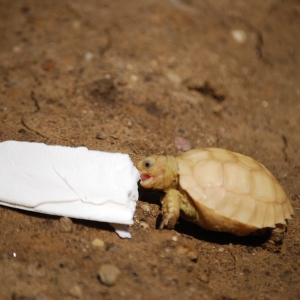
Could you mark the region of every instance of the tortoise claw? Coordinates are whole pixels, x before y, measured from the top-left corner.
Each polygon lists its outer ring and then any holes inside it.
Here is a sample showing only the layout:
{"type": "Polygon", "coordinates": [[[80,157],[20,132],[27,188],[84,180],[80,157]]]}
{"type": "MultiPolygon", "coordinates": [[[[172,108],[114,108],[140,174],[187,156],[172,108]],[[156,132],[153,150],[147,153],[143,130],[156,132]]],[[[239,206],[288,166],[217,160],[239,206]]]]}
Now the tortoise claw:
{"type": "Polygon", "coordinates": [[[175,214],[169,213],[164,215],[163,214],[163,219],[160,225],[159,229],[161,230],[165,227],[170,228],[168,229],[172,229],[174,228],[178,218],[175,214]]]}

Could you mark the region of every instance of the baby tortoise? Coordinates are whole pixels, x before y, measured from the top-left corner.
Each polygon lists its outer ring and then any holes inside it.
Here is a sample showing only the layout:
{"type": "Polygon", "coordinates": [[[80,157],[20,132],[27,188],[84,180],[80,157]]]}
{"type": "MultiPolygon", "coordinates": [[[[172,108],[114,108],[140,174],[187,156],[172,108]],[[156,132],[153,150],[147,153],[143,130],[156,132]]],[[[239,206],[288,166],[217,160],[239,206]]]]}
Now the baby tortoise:
{"type": "Polygon", "coordinates": [[[162,201],[162,218],[161,229],[165,227],[174,228],[181,212],[183,217],[197,224],[203,228],[214,231],[227,232],[240,236],[247,235],[259,231],[264,228],[272,228],[271,240],[281,243],[286,227],[286,220],[291,219],[294,212],[289,199],[276,179],[265,166],[249,157],[241,154],[218,148],[205,148],[188,151],[179,157],[154,155],[143,159],[137,163],[137,167],[140,172],[141,185],[148,189],[162,190],[166,193],[162,201]]]}

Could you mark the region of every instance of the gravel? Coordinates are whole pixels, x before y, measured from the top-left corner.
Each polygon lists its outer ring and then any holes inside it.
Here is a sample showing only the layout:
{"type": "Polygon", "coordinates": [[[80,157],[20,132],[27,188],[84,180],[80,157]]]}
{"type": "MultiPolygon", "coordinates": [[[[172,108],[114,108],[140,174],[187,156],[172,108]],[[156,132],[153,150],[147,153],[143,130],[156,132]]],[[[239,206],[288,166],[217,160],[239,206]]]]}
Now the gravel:
{"type": "Polygon", "coordinates": [[[61,219],[60,217],[59,224],[59,231],[63,233],[68,233],[72,232],[73,223],[71,219],[67,217],[62,217],[61,219]]]}
{"type": "Polygon", "coordinates": [[[98,273],[99,278],[102,283],[107,286],[111,286],[115,285],[120,274],[120,270],[115,266],[111,264],[104,264],[100,266],[98,273]]]}

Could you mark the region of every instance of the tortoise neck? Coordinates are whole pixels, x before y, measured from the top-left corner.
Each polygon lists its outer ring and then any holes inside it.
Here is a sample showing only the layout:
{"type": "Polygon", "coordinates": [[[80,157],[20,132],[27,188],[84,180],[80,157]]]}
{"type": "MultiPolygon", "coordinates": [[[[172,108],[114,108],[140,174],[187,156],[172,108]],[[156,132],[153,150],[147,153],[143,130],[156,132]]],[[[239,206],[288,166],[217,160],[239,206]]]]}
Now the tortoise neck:
{"type": "Polygon", "coordinates": [[[168,190],[172,188],[177,188],[178,184],[178,175],[177,177],[178,171],[178,167],[176,159],[174,156],[166,156],[167,162],[165,172],[165,177],[164,175],[165,181],[165,190],[168,190]]]}

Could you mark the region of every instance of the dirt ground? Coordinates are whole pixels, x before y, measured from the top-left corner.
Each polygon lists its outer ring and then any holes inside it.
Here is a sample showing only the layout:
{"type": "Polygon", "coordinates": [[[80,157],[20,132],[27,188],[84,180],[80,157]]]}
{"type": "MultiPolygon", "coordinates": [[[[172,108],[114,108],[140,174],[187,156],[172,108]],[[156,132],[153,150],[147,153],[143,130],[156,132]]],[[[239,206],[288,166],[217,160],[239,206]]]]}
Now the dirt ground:
{"type": "Polygon", "coordinates": [[[59,218],[0,206],[0,298],[17,300],[88,299],[300,299],[300,157],[299,153],[300,103],[300,1],[254,0],[249,1],[179,0],[116,1],[102,0],[49,0],[0,0],[0,139],[42,142],[49,144],[80,146],[106,151],[128,153],[134,162],[146,155],[154,153],[177,155],[181,153],[174,145],[175,137],[180,136],[191,141],[194,148],[209,147],[221,147],[251,156],[266,165],[279,181],[291,199],[295,212],[282,246],[275,249],[269,249],[263,239],[252,237],[236,237],[229,234],[209,232],[180,219],[174,230],[159,230],[160,214],[159,193],[141,190],[134,223],[131,227],[132,239],[120,239],[108,224],[73,219],[73,232],[64,234],[59,231],[59,218]],[[106,262],[117,266],[121,273],[113,287],[104,286],[97,277],[98,268],[106,262]],[[104,242],[104,247],[96,247],[91,243],[97,238],[104,242]]]}

